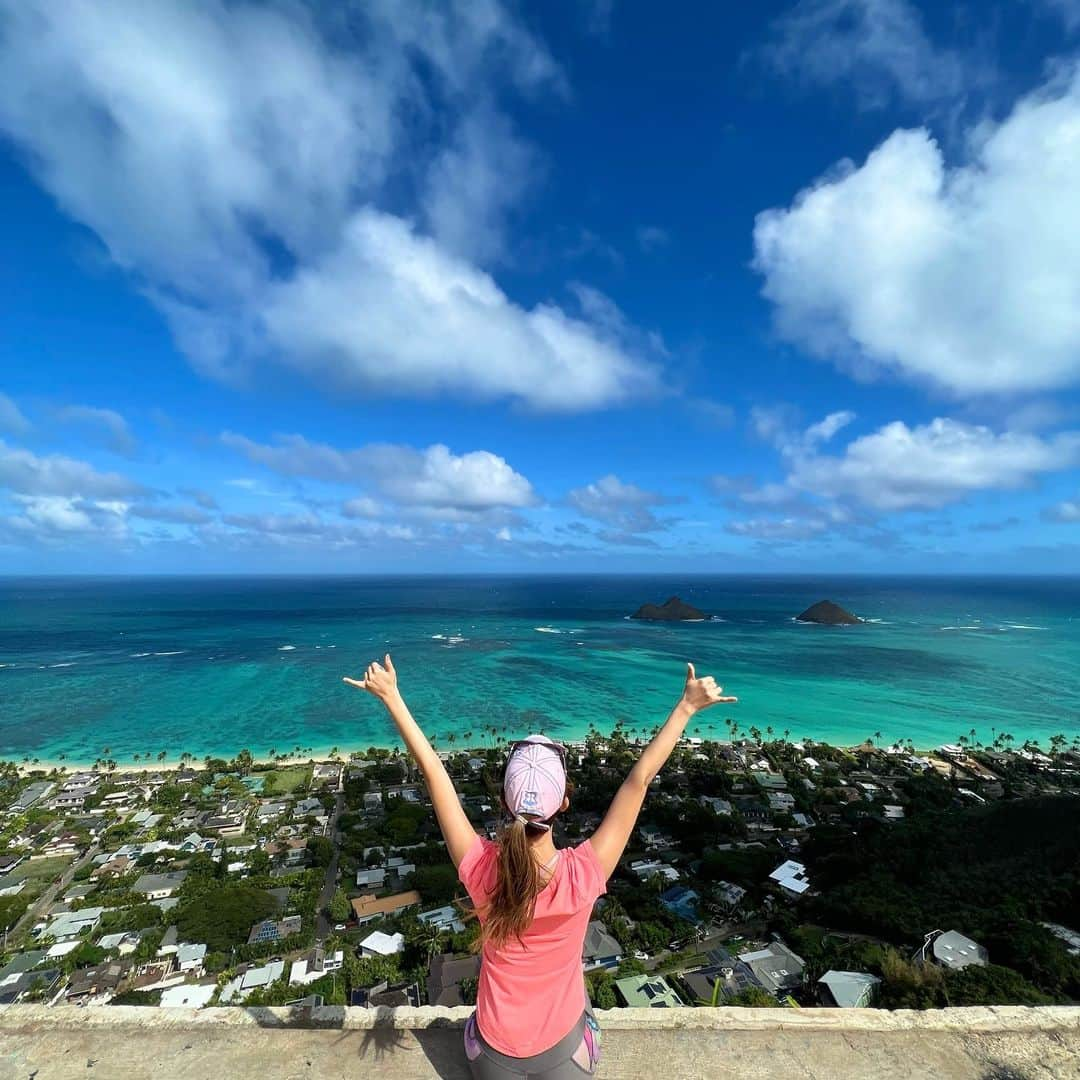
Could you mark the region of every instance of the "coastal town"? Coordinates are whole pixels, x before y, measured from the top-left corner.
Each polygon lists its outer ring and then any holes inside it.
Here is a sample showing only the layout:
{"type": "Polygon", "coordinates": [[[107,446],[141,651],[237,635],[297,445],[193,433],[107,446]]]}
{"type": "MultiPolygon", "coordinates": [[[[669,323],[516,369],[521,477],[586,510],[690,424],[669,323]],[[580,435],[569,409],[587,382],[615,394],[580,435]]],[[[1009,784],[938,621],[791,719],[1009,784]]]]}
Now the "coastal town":
{"type": "MultiPolygon", "coordinates": [[[[947,1004],[1034,1004],[1080,1000],[1080,863],[1080,747],[1058,736],[1045,748],[1001,735],[988,747],[968,736],[930,752],[873,739],[848,750],[753,730],[743,735],[733,727],[730,741],[684,738],[652,788],[631,843],[591,917],[581,962],[594,1007],[832,1006],[931,1007],[947,1004]]],[[[471,1005],[476,999],[478,926],[441,840],[422,779],[400,750],[375,749],[313,761],[286,753],[260,762],[245,750],[234,758],[125,769],[105,754],[90,768],[0,766],[0,1004],[35,1002],[59,1006],[471,1005]]],[[[580,843],[595,827],[645,740],[620,725],[567,745],[574,795],[555,832],[559,846],[580,843]]],[[[440,751],[476,831],[494,839],[500,826],[499,779],[506,748],[494,733],[486,747],[440,751]]]]}

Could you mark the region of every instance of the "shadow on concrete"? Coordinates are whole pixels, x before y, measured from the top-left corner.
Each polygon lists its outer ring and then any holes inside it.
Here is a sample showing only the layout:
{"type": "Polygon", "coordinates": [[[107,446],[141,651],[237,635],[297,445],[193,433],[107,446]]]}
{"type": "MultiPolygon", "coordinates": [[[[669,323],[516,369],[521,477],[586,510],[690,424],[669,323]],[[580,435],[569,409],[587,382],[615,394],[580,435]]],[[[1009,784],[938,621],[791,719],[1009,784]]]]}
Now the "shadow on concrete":
{"type": "Polygon", "coordinates": [[[354,1054],[368,1064],[385,1064],[392,1055],[398,1065],[412,1055],[421,1054],[427,1059],[433,1074],[445,1080],[469,1080],[470,1074],[463,1047],[463,1023],[449,1018],[436,1018],[426,1026],[406,1029],[395,1025],[395,1008],[382,1006],[371,1009],[372,1027],[345,1027],[345,1008],[340,1006],[300,1007],[290,1009],[282,1016],[282,1010],[250,1005],[245,1010],[262,1028],[285,1029],[339,1030],[341,1035],[333,1042],[339,1053],[347,1055],[354,1054]]]}

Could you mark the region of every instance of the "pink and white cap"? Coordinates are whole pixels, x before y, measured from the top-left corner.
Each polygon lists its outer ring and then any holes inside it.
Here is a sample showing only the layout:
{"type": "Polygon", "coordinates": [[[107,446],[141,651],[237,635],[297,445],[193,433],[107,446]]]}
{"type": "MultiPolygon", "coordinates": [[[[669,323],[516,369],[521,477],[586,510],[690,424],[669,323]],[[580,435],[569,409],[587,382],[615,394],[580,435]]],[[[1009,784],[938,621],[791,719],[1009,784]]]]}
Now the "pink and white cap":
{"type": "Polygon", "coordinates": [[[560,808],[566,793],[565,748],[544,735],[531,735],[515,744],[507,761],[503,781],[503,795],[509,811],[521,821],[547,828],[545,822],[554,816],[560,808]]]}

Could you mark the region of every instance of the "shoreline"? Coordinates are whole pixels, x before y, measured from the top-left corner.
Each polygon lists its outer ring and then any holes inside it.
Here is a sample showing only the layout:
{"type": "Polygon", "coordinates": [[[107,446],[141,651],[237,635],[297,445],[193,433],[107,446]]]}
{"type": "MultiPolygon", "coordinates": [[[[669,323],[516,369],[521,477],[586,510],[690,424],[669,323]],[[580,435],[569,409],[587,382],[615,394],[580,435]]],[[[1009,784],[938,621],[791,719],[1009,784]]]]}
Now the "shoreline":
{"type": "MultiPolygon", "coordinates": [[[[331,755],[330,748],[315,749],[307,756],[278,760],[266,756],[252,755],[252,767],[283,769],[333,761],[348,765],[352,754],[364,754],[370,748],[392,751],[396,749],[407,755],[404,744],[400,742],[392,745],[370,743],[362,747],[339,747],[336,756],[331,755]]],[[[184,763],[175,758],[162,761],[117,762],[115,773],[152,774],[162,772],[174,772],[185,768],[197,772],[205,770],[204,761],[207,757],[231,762],[245,747],[230,753],[212,753],[194,757],[191,761],[184,763]]],[[[40,759],[35,762],[12,761],[17,767],[20,777],[39,772],[47,773],[63,771],[69,774],[93,770],[94,760],[65,759],[40,759]]],[[[863,749],[866,743],[841,744],[819,739],[811,740],[789,740],[790,744],[809,741],[816,745],[825,746],[848,753],[854,753],[863,749]]],[[[449,751],[444,747],[436,747],[438,755],[485,752],[493,748],[482,746],[461,746],[449,751]]],[[[939,747],[916,747],[902,750],[904,754],[942,756],[939,747]]],[[[731,745],[732,739],[708,739],[700,736],[702,742],[731,745]]],[[[873,745],[874,750],[884,752],[892,743],[873,745]]],[[[569,739],[567,744],[583,743],[585,739],[569,739]]],[[[1015,752],[1020,747],[1013,747],[1007,752],[1015,752]]],[[[642,749],[648,743],[642,742],[642,749]]]]}

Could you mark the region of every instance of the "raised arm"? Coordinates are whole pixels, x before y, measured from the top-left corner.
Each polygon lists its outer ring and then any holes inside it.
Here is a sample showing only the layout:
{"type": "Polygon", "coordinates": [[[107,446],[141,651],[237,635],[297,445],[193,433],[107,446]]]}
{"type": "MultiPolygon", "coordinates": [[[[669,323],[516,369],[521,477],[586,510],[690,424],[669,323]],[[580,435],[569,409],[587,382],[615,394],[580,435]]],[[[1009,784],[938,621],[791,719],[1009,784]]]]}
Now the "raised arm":
{"type": "Polygon", "coordinates": [[[602,822],[589,840],[607,877],[613,872],[625,848],[638,817],[650,783],[666,762],[682,734],[688,721],[695,713],[716,703],[734,703],[737,697],[722,696],[722,689],[711,676],[697,679],[693,664],[688,664],[684,692],[663,726],[644,750],[616,794],[602,822]]]}
{"type": "Polygon", "coordinates": [[[394,722],[407,748],[421,770],[448,850],[455,867],[460,863],[477,835],[464,812],[455,789],[442,761],[409,711],[398,688],[396,673],[391,658],[387,653],[383,665],[373,661],[362,679],[344,678],[346,683],[370,693],[383,703],[394,722]]]}

